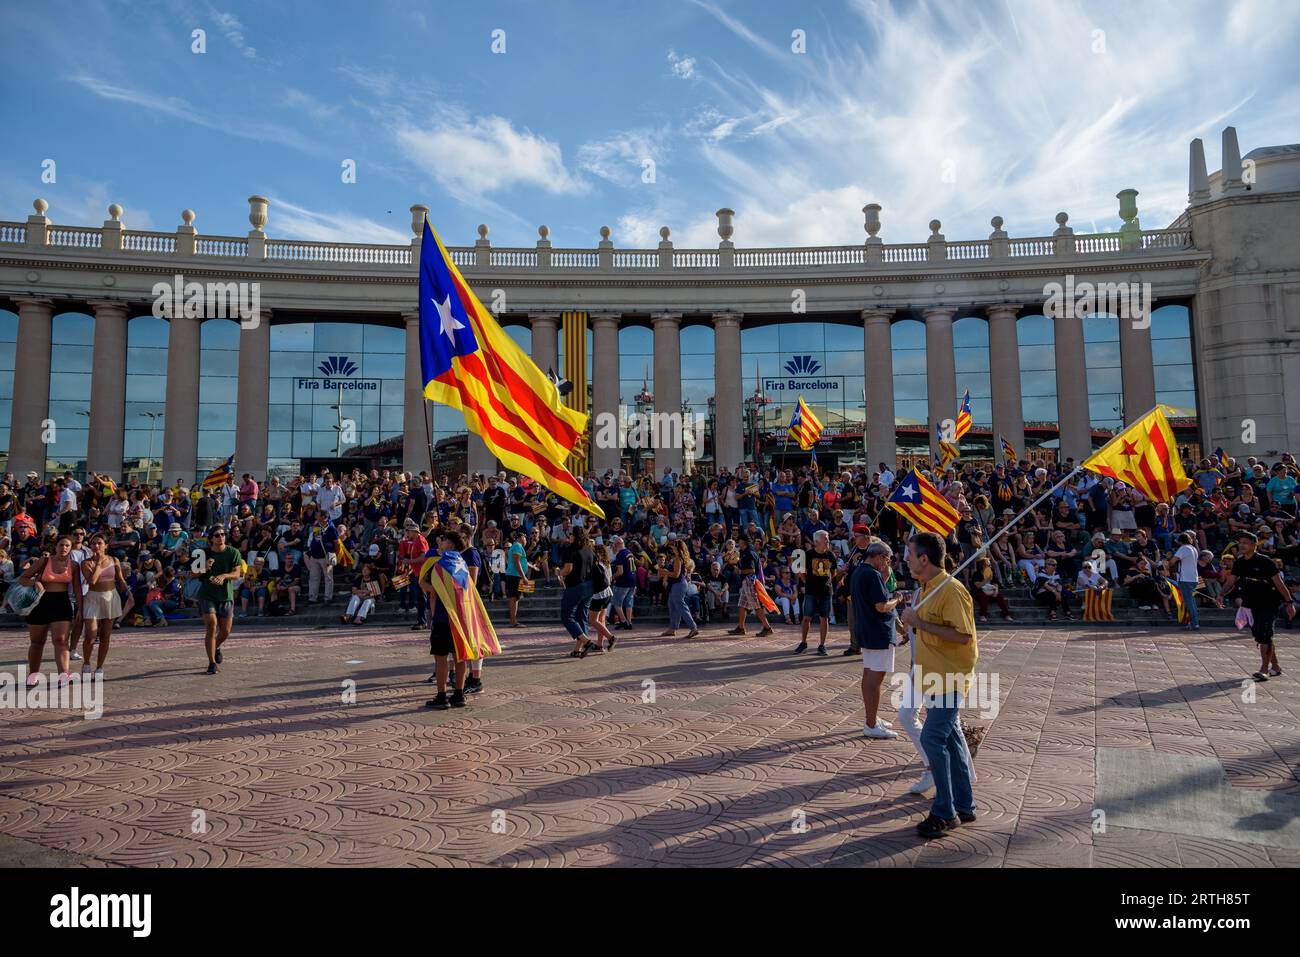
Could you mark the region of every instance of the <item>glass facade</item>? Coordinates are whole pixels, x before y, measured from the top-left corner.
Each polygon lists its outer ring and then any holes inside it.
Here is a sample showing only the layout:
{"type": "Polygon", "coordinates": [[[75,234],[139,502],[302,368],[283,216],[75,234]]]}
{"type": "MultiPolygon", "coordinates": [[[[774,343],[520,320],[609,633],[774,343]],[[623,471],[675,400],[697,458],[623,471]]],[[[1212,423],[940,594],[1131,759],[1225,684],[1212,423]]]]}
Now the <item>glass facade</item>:
{"type": "Polygon", "coordinates": [[[53,316],[51,332],[49,415],[53,425],[52,440],[46,447],[46,468],[49,473],[61,473],[65,470],[84,472],[87,450],[91,384],[94,319],[87,313],[63,313],[53,316]]]}
{"type": "Polygon", "coordinates": [[[124,469],[127,475],[145,477],[156,482],[161,478],[161,458],[164,433],[167,365],[168,321],[150,315],[130,318],[127,328],[127,362],[124,445],[124,469]]]}
{"type": "Polygon", "coordinates": [[[0,309],[0,469],[8,471],[8,456],[10,429],[12,414],[13,374],[14,376],[18,320],[18,315],[14,312],[0,309]]]}
{"type": "MultiPolygon", "coordinates": [[[[270,468],[292,473],[306,459],[329,459],[381,444],[400,458],[405,364],[405,327],[309,320],[271,325],[271,366],[268,446],[270,468]]],[[[856,461],[865,421],[862,325],[858,322],[798,321],[741,327],[743,397],[761,389],[770,400],[753,421],[743,418],[747,452],[756,429],[762,437],[764,456],[779,455],[785,430],[800,394],[825,424],[827,438],[844,461],[856,461]]],[[[167,321],[139,313],[128,320],[123,473],[160,477],[166,406],[167,321]]],[[[88,313],[69,311],[53,316],[49,408],[55,431],[47,453],[47,470],[85,472],[95,319],[88,313]]],[[[240,325],[232,320],[207,320],[201,324],[198,474],[215,467],[235,450],[240,325]]],[[[1018,321],[1020,384],[1028,450],[1057,448],[1057,408],[1053,321],[1041,315],[1027,315],[1018,321]]],[[[1157,400],[1174,408],[1177,426],[1192,427],[1198,413],[1188,307],[1168,304],[1153,311],[1151,330],[1157,400]]],[[[927,372],[924,322],[902,317],[891,325],[895,411],[902,454],[928,450],[927,372]]],[[[1089,411],[1093,429],[1114,430],[1123,424],[1118,318],[1096,314],[1084,320],[1089,411]]],[[[970,387],[976,435],[963,441],[972,457],[991,458],[995,437],[979,433],[992,426],[987,322],[973,315],[956,321],[953,328],[958,395],[970,387]]],[[[709,422],[708,402],[714,395],[714,331],[709,321],[695,321],[681,328],[682,403],[709,422]]],[[[649,325],[628,325],[619,330],[621,403],[633,409],[643,387],[654,393],[653,333],[649,325]]],[[[0,310],[0,456],[7,460],[18,325],[17,313],[0,310]]],[[[434,442],[464,434],[463,418],[456,410],[430,406],[434,442]]],[[[505,329],[524,351],[531,353],[531,330],[518,323],[505,329]]],[[[707,433],[703,455],[711,455],[712,437],[707,433]]],[[[593,360],[588,332],[588,379],[593,360]]]]}

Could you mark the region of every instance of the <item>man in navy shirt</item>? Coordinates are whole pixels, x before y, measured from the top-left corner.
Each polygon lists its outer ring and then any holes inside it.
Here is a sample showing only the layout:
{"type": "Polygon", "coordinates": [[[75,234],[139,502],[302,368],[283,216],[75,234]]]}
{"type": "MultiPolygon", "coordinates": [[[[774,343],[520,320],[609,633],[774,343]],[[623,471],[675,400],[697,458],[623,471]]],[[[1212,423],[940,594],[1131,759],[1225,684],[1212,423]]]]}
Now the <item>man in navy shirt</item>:
{"type": "Polygon", "coordinates": [[[622,630],[629,630],[633,628],[633,608],[637,582],[636,573],[636,563],[630,550],[624,546],[623,540],[617,536],[610,540],[610,547],[616,550],[612,565],[613,577],[613,606],[616,618],[615,628],[622,630]]]}
{"type": "Polygon", "coordinates": [[[853,570],[850,580],[850,593],[854,613],[852,617],[855,642],[861,649],[864,670],[861,685],[865,714],[864,735],[870,738],[893,738],[897,736],[888,723],[879,719],[878,714],[884,677],[893,671],[894,646],[896,642],[896,609],[900,599],[890,595],[885,584],[892,558],[892,551],[887,544],[878,540],[867,546],[865,559],[853,570]]]}

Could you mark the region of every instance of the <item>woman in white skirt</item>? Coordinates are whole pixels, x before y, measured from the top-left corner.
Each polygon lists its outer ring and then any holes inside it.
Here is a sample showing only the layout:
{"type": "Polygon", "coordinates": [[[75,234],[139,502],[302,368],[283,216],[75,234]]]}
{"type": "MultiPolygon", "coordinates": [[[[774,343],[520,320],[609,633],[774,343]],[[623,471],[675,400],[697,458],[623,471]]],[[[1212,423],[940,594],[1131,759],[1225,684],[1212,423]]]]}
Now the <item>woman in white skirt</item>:
{"type": "Polygon", "coordinates": [[[96,680],[104,679],[104,666],[108,653],[113,624],[124,614],[118,587],[126,588],[126,582],[118,560],[107,553],[108,539],[102,534],[97,534],[91,538],[91,555],[81,563],[81,579],[89,585],[82,599],[83,606],[84,634],[82,676],[86,677],[91,673],[90,658],[97,637],[98,649],[93,675],[96,680]]]}

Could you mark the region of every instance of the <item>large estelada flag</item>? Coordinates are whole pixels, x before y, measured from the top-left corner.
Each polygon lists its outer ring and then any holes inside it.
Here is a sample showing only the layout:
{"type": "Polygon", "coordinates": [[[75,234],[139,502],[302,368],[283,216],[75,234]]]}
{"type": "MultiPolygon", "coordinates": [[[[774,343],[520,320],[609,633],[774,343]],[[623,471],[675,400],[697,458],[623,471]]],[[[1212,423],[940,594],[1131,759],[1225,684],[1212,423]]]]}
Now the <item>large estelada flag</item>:
{"type": "Polygon", "coordinates": [[[959,440],[970,431],[973,424],[970,391],[968,387],[964,393],[962,402],[959,408],[955,424],[955,438],[959,440]]]}
{"type": "Polygon", "coordinates": [[[587,426],[587,414],[564,406],[553,382],[507,334],[475,296],[426,219],[422,238],[419,291],[419,325],[421,365],[424,397],[460,410],[470,431],[480,436],[505,467],[534,479],[563,498],[602,518],[602,511],[564,464],[587,426]]]}
{"type": "Polygon", "coordinates": [[[210,490],[222,487],[226,484],[227,480],[233,473],[233,464],[234,454],[232,453],[222,464],[207,474],[201,483],[203,490],[210,490]]]}
{"type": "Polygon", "coordinates": [[[1089,588],[1085,590],[1083,604],[1083,616],[1085,621],[1113,621],[1112,604],[1112,589],[1108,588],[1100,591],[1089,588]]]}
{"type": "Polygon", "coordinates": [[[919,530],[932,532],[946,538],[951,534],[959,519],[959,514],[954,506],[926,479],[914,468],[897,485],[886,504],[900,514],[919,530]]]}
{"type": "Polygon", "coordinates": [[[1118,435],[1082,463],[1081,467],[1132,486],[1154,501],[1169,501],[1192,483],[1183,470],[1174,436],[1163,406],[1158,406],[1118,435]]]}
{"type": "Polygon", "coordinates": [[[816,417],[801,395],[788,429],[789,437],[795,440],[803,451],[811,450],[823,431],[823,425],[816,417]]]}
{"type": "Polygon", "coordinates": [[[421,578],[428,578],[436,596],[447,612],[457,661],[471,661],[501,653],[501,647],[478,591],[470,581],[468,567],[460,552],[444,551],[436,558],[428,558],[421,572],[421,578]]]}

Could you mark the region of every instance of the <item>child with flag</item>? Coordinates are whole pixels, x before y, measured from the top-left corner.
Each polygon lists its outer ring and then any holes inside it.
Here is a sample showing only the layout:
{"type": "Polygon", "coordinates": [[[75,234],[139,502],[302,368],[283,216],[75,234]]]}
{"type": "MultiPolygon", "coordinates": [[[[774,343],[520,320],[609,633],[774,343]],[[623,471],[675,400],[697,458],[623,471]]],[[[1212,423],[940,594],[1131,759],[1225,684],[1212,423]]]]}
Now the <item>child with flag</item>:
{"type": "Polygon", "coordinates": [[[434,698],[426,702],[426,707],[438,710],[466,707],[465,691],[469,662],[500,652],[500,646],[462,554],[467,542],[460,530],[448,528],[440,532],[438,540],[439,555],[426,561],[420,573],[420,587],[429,597],[432,622],[429,651],[436,659],[435,677],[437,692],[434,698]],[[452,659],[455,663],[455,682],[451,695],[446,694],[452,659]]]}

